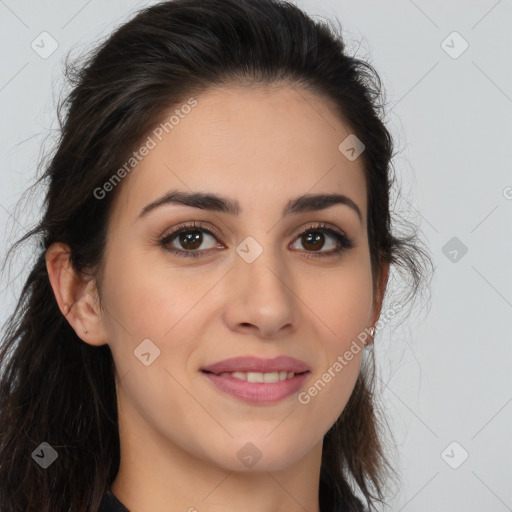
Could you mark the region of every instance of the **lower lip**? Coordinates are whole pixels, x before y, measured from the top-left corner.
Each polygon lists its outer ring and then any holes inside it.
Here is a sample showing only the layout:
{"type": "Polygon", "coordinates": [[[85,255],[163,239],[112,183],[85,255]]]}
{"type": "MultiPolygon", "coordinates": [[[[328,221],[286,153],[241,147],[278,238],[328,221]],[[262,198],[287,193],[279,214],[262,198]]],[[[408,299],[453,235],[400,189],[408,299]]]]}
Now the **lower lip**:
{"type": "Polygon", "coordinates": [[[298,392],[307,378],[310,372],[295,375],[294,377],[273,383],[254,383],[228,376],[221,376],[203,371],[202,373],[219,389],[224,392],[244,401],[252,403],[271,403],[279,401],[292,395],[298,392]]]}

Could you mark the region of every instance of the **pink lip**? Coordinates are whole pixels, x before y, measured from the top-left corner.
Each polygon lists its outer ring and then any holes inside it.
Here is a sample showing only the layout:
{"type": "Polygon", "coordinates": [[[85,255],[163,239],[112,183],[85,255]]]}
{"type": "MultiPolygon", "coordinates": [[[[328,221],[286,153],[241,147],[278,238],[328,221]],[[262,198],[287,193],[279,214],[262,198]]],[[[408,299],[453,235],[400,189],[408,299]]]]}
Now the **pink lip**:
{"type": "Polygon", "coordinates": [[[303,385],[304,381],[308,378],[310,372],[295,375],[293,378],[273,383],[252,383],[226,375],[221,376],[216,374],[203,372],[204,374],[218,389],[246,402],[255,403],[267,403],[276,402],[285,398],[298,392],[303,385]]]}
{"type": "Polygon", "coordinates": [[[266,359],[249,356],[226,359],[201,368],[202,373],[220,390],[246,402],[257,403],[267,403],[279,401],[299,391],[310,374],[310,368],[304,361],[285,356],[279,356],[272,359],[266,359]],[[273,383],[253,383],[235,378],[230,375],[219,375],[224,373],[241,372],[250,372],[267,373],[281,371],[292,372],[296,374],[293,378],[273,383]]]}
{"type": "Polygon", "coordinates": [[[238,357],[223,360],[201,368],[202,371],[210,372],[217,375],[224,372],[258,372],[263,373],[283,371],[298,373],[308,372],[310,369],[306,363],[297,359],[285,356],[279,356],[272,359],[266,359],[250,356],[238,357]]]}

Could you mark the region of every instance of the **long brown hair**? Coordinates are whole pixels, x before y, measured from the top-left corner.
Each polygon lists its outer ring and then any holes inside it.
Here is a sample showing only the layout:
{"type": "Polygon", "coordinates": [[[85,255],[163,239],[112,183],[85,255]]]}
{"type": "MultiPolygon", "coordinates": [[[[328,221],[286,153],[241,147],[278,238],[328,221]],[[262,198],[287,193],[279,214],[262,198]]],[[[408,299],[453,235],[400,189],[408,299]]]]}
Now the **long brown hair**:
{"type": "MultiPolygon", "coordinates": [[[[331,101],[365,147],[363,158],[368,198],[368,235],[373,276],[377,278],[385,261],[409,275],[409,298],[417,294],[430,258],[419,243],[416,232],[398,238],[392,231],[391,201],[393,141],[384,123],[380,77],[371,65],[348,55],[340,32],[326,22],[315,21],[291,3],[275,0],[177,0],[162,2],[142,10],[78,64],[68,64],[66,73],[73,89],[59,105],[60,138],[49,164],[35,184],[47,186],[41,221],[14,244],[7,255],[25,241],[38,240],[37,253],[13,314],[8,318],[0,352],[0,504],[2,512],[97,511],[103,494],[118,472],[120,455],[113,359],[108,345],[95,347],[81,341],[60,311],[49,283],[44,252],[54,241],[69,244],[74,270],[97,278],[104,254],[107,222],[118,187],[99,200],[94,191],[108,181],[169,109],[215,85],[285,83],[312,91],[331,101]],[[33,453],[45,441],[59,454],[57,459],[47,470],[36,464],[33,453]]],[[[344,412],[324,437],[319,500],[322,510],[358,510],[357,492],[364,497],[369,508],[384,500],[383,488],[394,473],[385,453],[385,443],[374,398],[374,355],[371,349],[344,412]]]]}

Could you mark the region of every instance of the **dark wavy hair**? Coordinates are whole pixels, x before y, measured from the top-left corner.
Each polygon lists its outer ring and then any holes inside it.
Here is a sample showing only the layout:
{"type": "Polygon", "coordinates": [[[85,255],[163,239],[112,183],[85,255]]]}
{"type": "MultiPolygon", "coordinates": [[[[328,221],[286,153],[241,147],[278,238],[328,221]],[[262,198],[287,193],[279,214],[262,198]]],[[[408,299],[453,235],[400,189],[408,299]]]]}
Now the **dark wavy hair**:
{"type": "MultiPolygon", "coordinates": [[[[420,290],[430,259],[415,230],[407,236],[398,236],[392,228],[391,202],[393,142],[383,120],[382,88],[378,74],[370,64],[348,55],[340,31],[329,22],[315,20],[291,3],[277,0],[168,0],[143,9],[84,57],[66,65],[65,73],[71,88],[58,104],[58,141],[34,186],[43,183],[46,187],[42,219],[12,246],[7,255],[25,241],[37,240],[34,262],[25,281],[14,312],[8,318],[0,352],[0,500],[2,512],[97,511],[103,495],[116,476],[119,467],[120,451],[113,357],[108,345],[96,347],[81,341],[59,309],[47,274],[45,252],[55,241],[69,245],[71,264],[82,276],[100,279],[109,217],[119,186],[100,201],[93,192],[104,184],[162,119],[164,114],[187,98],[217,86],[284,84],[319,95],[336,107],[340,118],[366,146],[362,156],[368,195],[368,235],[373,277],[377,279],[385,262],[409,275],[409,299],[420,290]],[[43,440],[58,452],[58,460],[45,471],[30,456],[43,440]]],[[[384,486],[396,474],[388,458],[374,391],[374,357],[371,345],[350,399],[337,421],[324,437],[319,498],[321,510],[359,510],[363,496],[369,509],[385,501],[384,486]]]]}

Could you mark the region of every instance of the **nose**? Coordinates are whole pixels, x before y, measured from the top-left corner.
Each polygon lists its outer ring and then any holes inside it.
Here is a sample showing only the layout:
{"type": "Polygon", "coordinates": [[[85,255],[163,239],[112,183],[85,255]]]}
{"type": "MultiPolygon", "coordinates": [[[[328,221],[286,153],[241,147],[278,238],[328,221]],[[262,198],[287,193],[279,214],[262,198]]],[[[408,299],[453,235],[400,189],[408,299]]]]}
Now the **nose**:
{"type": "Polygon", "coordinates": [[[264,339],[280,337],[287,335],[297,327],[299,311],[298,306],[300,302],[294,291],[294,285],[291,274],[278,256],[270,250],[265,250],[253,261],[249,263],[241,257],[237,257],[232,271],[228,275],[230,280],[227,284],[229,291],[224,315],[224,320],[231,330],[246,333],[250,333],[264,339]]]}

